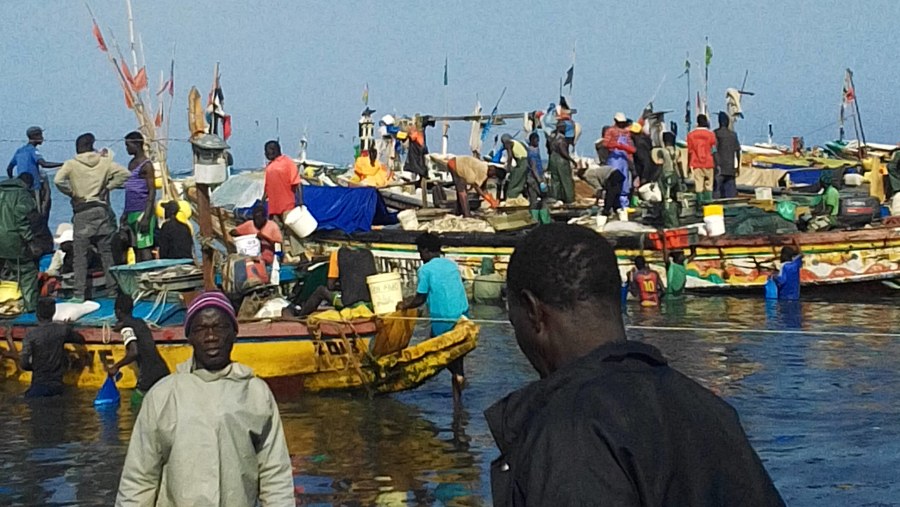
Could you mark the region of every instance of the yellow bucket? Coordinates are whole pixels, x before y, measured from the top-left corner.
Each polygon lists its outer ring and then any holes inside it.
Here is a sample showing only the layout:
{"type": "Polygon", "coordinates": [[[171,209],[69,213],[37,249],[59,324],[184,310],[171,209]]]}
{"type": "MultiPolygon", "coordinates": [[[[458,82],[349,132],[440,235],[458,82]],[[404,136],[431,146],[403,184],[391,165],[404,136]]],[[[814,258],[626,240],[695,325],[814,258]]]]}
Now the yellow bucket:
{"type": "Polygon", "coordinates": [[[721,205],[711,204],[713,205],[707,205],[703,207],[704,218],[714,216],[724,216],[724,207],[721,205]]]}

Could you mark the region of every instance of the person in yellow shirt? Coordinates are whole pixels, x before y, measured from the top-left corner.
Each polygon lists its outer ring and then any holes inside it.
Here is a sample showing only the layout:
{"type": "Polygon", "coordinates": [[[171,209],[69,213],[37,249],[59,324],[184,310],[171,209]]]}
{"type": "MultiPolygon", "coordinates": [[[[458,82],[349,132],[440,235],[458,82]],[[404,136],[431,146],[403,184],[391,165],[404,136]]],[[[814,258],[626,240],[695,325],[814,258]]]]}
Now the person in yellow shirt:
{"type": "Polygon", "coordinates": [[[362,155],[356,159],[354,166],[354,174],[349,182],[365,186],[382,187],[386,185],[390,178],[389,174],[385,167],[377,158],[377,150],[373,147],[368,150],[367,155],[362,155]]]}

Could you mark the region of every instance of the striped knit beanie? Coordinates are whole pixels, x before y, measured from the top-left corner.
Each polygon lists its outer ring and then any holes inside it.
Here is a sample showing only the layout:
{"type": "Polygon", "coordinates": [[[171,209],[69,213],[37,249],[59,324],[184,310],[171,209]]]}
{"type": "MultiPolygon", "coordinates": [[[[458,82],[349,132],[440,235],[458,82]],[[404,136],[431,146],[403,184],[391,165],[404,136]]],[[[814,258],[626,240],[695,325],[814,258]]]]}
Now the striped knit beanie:
{"type": "Polygon", "coordinates": [[[214,308],[220,310],[228,316],[236,332],[238,329],[238,324],[235,311],[229,299],[222,292],[216,291],[212,291],[202,293],[194,299],[188,307],[184,325],[184,332],[186,337],[189,333],[191,324],[195,316],[205,309],[214,308]]]}

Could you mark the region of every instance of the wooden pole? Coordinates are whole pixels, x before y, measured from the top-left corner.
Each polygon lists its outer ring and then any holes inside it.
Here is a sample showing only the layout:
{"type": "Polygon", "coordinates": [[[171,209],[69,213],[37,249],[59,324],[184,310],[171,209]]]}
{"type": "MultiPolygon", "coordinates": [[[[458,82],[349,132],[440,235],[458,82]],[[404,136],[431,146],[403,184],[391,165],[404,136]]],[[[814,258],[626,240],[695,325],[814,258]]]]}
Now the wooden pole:
{"type": "Polygon", "coordinates": [[[215,290],[214,250],[212,247],[213,229],[210,208],[209,185],[197,183],[197,192],[198,220],[200,231],[202,259],[202,268],[204,284],[204,290],[208,291],[215,290]]]}

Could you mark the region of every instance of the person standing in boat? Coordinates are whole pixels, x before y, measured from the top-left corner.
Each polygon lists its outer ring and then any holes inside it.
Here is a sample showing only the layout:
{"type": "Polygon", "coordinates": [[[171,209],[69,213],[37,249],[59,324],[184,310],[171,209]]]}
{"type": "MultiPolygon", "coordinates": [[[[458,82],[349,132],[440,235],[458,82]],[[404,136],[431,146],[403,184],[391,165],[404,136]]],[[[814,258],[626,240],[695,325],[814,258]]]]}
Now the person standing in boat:
{"type": "Polygon", "coordinates": [[[87,132],[76,139],[76,157],[65,162],[54,178],[57,189],[72,198],[74,235],[73,244],[75,282],[73,302],[82,302],[86,296],[87,284],[88,252],[92,244],[96,245],[100,254],[106,278],[106,288],[115,287],[115,281],[110,273],[110,269],[114,264],[112,249],[112,241],[116,231],[114,214],[109,205],[109,194],[111,190],[122,187],[131,175],[125,168],[115,163],[105,150],[101,153],[96,152],[94,148],[95,136],[87,132]]]}
{"type": "Polygon", "coordinates": [[[698,205],[702,206],[712,201],[713,196],[715,164],[714,155],[716,147],[716,135],[709,130],[709,121],[706,115],[700,113],[697,117],[697,127],[687,135],[687,142],[688,164],[695,183],[695,189],[698,205]]]}
{"type": "Polygon", "coordinates": [[[173,199],[162,204],[164,212],[165,223],[161,226],[157,235],[159,247],[158,254],[160,259],[194,259],[194,248],[193,235],[189,225],[178,220],[179,206],[178,202],[173,199]]]}
{"type": "Polygon", "coordinates": [[[35,196],[39,211],[45,218],[50,216],[50,190],[48,181],[40,168],[49,169],[61,167],[63,163],[47,162],[38,150],[38,146],[44,142],[43,131],[40,127],[34,126],[26,130],[27,143],[16,151],[7,168],[8,179],[12,179],[14,170],[16,176],[26,173],[33,175],[33,181],[31,189],[35,196]]]}
{"type": "Polygon", "coordinates": [[[274,140],[270,140],[265,145],[265,157],[269,162],[265,168],[264,193],[261,201],[268,203],[268,215],[279,220],[283,223],[284,215],[296,207],[303,205],[301,180],[297,166],[291,158],[282,154],[280,143],[274,140]]]}
{"type": "MultiPolygon", "coordinates": [[[[603,143],[609,154],[607,163],[621,173],[623,177],[622,191],[618,197],[620,203],[619,207],[623,209],[628,207],[632,181],[632,177],[629,167],[636,150],[632,141],[628,120],[624,113],[619,112],[614,115],[614,125],[608,128],[604,134],[603,143]]],[[[607,195],[605,199],[617,198],[607,195]]]]}
{"type": "Polygon", "coordinates": [[[37,304],[39,287],[37,261],[43,253],[42,249],[35,240],[35,231],[28,218],[38,210],[28,181],[32,174],[24,173],[18,177],[0,182],[0,272],[6,272],[9,279],[18,283],[26,312],[33,312],[37,304]]]}
{"type": "Polygon", "coordinates": [[[575,199],[574,189],[573,168],[577,165],[569,152],[569,141],[566,136],[566,122],[558,121],[554,134],[548,138],[548,171],[552,180],[552,196],[558,201],[570,205],[575,199]]]}
{"type": "Polygon", "coordinates": [[[125,195],[122,224],[130,229],[132,242],[137,262],[152,260],[156,226],[155,205],[156,193],[154,167],[151,161],[145,154],[144,139],[140,132],[135,131],[125,135],[125,144],[127,152],[132,158],[128,165],[129,177],[125,184],[125,195]]]}
{"type": "MultiPolygon", "coordinates": [[[[418,284],[415,296],[397,304],[397,311],[424,306],[427,301],[431,322],[431,337],[439,336],[451,330],[459,319],[467,315],[469,308],[467,296],[458,265],[453,261],[443,257],[441,239],[432,233],[424,233],[417,237],[416,244],[423,264],[418,268],[417,275],[418,284]]],[[[465,380],[463,358],[461,357],[447,367],[452,375],[454,401],[458,403],[461,399],[461,391],[465,380]]]]}
{"type": "Polygon", "coordinates": [[[719,127],[715,131],[716,147],[715,156],[717,185],[719,196],[726,199],[737,197],[736,178],[739,174],[741,149],[737,134],[730,127],[730,119],[727,113],[719,111],[718,116],[719,127]]]}
{"type": "Polygon", "coordinates": [[[222,292],[206,292],[195,298],[188,308],[183,333],[193,349],[192,357],[177,367],[176,372],[162,379],[146,394],[133,429],[117,493],[116,506],[149,505],[293,506],[295,502],[291,463],[277,404],[269,386],[247,366],[232,361],[231,356],[238,332],[238,323],[229,299],[222,292]]]}
{"type": "Polygon", "coordinates": [[[525,145],[521,142],[516,140],[509,134],[502,134],[501,141],[507,156],[506,162],[507,170],[509,175],[506,193],[506,199],[510,199],[518,197],[522,195],[525,187],[528,170],[528,151],[525,145]]]}
{"type": "Polygon", "coordinates": [[[116,326],[122,338],[126,353],[124,357],[108,368],[108,375],[115,378],[122,367],[136,362],[138,368],[137,383],[131,397],[132,406],[140,405],[147,392],[161,379],[170,373],[168,367],[157,350],[152,333],[146,322],[133,316],[134,302],[131,296],[120,292],[117,296],[115,303],[115,314],[118,322],[116,326]]]}
{"type": "Polygon", "coordinates": [[[526,178],[525,193],[529,201],[529,210],[532,218],[540,224],[551,223],[551,217],[544,201],[547,195],[548,190],[548,186],[545,180],[543,164],[541,157],[540,144],[540,137],[537,132],[532,132],[529,136],[529,143],[527,147],[528,153],[528,171],[526,178]]]}
{"type": "Polygon", "coordinates": [[[57,396],[63,393],[63,376],[68,365],[65,347],[65,343],[84,345],[84,338],[72,328],[70,323],[52,322],[56,309],[56,301],[52,298],[42,298],[38,300],[36,315],[38,324],[27,332],[23,342],[19,363],[23,370],[32,372],[32,382],[25,394],[26,398],[57,396]]]}

